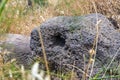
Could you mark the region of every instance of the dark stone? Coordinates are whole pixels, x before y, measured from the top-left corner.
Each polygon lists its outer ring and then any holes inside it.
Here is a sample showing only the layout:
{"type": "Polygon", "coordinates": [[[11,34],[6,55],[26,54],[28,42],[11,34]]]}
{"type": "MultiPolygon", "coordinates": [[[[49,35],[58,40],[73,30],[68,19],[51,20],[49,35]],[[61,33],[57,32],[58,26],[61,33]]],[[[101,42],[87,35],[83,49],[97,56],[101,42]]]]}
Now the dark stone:
{"type": "MultiPolygon", "coordinates": [[[[73,66],[76,66],[81,69],[84,70],[84,62],[87,63],[88,63],[89,55],[88,51],[91,49],[92,49],[93,45],[96,35],[96,22],[97,24],[96,14],[90,14],[88,15],[82,16],[78,16],[70,17],[64,16],[56,17],[52,18],[41,24],[41,26],[34,29],[31,33],[30,47],[33,52],[38,55],[42,57],[42,50],[40,41],[39,32],[41,30],[43,40],[47,56],[48,61],[54,63],[53,68],[56,64],[57,67],[52,70],[58,70],[56,69],[58,68],[63,69],[63,73],[64,72],[67,70],[68,72],[72,70],[73,67],[69,66],[66,65],[68,64],[73,65],[75,61],[75,65],[73,66]],[[87,57],[85,62],[83,56],[87,57]]],[[[98,20],[102,20],[102,21],[99,25],[99,36],[97,48],[97,53],[96,58],[95,67],[102,67],[106,65],[104,64],[107,64],[115,54],[120,46],[120,34],[116,29],[115,31],[114,27],[106,17],[100,14],[98,14],[98,20]]],[[[80,78],[81,77],[81,73],[79,70],[75,69],[75,70],[80,78]]],[[[119,53],[117,54],[120,54],[120,50],[119,53]]]]}

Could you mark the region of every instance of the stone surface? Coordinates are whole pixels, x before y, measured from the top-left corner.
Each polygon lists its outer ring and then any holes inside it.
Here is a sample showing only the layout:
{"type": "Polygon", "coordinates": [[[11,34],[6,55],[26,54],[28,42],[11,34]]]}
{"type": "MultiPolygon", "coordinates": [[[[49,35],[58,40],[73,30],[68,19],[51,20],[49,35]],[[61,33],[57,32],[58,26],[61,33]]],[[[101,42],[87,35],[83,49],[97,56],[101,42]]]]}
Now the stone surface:
{"type": "MultiPolygon", "coordinates": [[[[40,41],[39,32],[41,30],[42,35],[45,48],[47,56],[48,61],[51,62],[50,64],[53,70],[58,70],[58,69],[62,70],[63,68],[64,73],[67,69],[68,73],[74,67],[68,66],[67,66],[68,64],[76,66],[81,69],[83,70],[85,65],[84,64],[84,63],[88,63],[89,54],[88,52],[91,48],[92,50],[93,45],[96,35],[97,31],[96,26],[97,21],[96,16],[96,14],[88,14],[90,15],[81,16],[77,16],[71,17],[63,16],[52,18],[41,24],[40,27],[35,28],[31,33],[30,47],[33,52],[38,55],[42,57],[42,50],[40,41]],[[84,61],[84,57],[85,55],[86,59],[84,61]],[[75,61],[75,65],[74,63],[75,61]]],[[[106,17],[100,14],[98,14],[98,20],[102,20],[102,21],[99,25],[99,36],[97,48],[97,52],[95,66],[96,67],[98,68],[102,66],[102,67],[109,63],[111,59],[115,54],[120,47],[120,34],[116,29],[115,31],[114,27],[106,17]]],[[[78,76],[81,77],[81,73],[79,70],[75,69],[75,72],[77,72],[78,76]]],[[[118,54],[120,54],[120,51],[118,51],[118,54]]]]}
{"type": "Polygon", "coordinates": [[[11,60],[12,59],[16,59],[18,64],[21,65],[27,66],[31,64],[32,60],[32,55],[30,47],[30,37],[18,34],[7,34],[3,36],[0,37],[3,39],[0,39],[0,47],[1,47],[3,51],[7,51],[5,55],[4,56],[4,61],[5,63],[11,60]]]}

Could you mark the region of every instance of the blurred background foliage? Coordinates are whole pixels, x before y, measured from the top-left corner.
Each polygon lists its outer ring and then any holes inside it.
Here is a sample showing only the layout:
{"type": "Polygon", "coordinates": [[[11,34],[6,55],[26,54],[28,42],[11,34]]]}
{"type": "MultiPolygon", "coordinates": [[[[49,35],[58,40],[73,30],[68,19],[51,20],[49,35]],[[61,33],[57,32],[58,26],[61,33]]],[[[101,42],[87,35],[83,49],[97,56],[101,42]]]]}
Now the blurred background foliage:
{"type": "Polygon", "coordinates": [[[5,33],[13,33],[29,35],[31,31],[34,27],[39,26],[41,23],[49,18],[56,16],[78,16],[87,14],[95,12],[93,4],[94,2],[97,9],[97,13],[98,12],[107,16],[117,27],[119,29],[120,17],[120,0],[0,0],[0,34],[5,33]]]}

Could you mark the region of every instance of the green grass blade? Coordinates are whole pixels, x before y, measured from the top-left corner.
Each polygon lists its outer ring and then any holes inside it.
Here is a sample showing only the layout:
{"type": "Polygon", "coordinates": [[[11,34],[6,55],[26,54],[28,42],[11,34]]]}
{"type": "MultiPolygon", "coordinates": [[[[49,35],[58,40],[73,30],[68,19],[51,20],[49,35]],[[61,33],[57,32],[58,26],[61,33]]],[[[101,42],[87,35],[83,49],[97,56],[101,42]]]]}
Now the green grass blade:
{"type": "Polygon", "coordinates": [[[0,18],[3,11],[8,0],[2,0],[1,4],[0,5],[0,18]]]}

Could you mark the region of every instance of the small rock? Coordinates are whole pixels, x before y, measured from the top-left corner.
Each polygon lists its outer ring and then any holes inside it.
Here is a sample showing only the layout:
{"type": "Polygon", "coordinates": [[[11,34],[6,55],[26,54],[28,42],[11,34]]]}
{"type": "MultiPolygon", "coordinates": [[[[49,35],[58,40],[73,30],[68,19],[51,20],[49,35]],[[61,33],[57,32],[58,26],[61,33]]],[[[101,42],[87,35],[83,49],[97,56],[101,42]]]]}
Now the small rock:
{"type": "Polygon", "coordinates": [[[1,37],[3,37],[1,41],[0,39],[0,47],[2,47],[5,52],[6,50],[4,57],[4,61],[5,63],[13,59],[16,59],[18,64],[20,65],[24,65],[25,66],[30,65],[33,59],[32,60],[32,55],[30,47],[30,37],[18,34],[7,34],[3,36],[1,37]]]}

